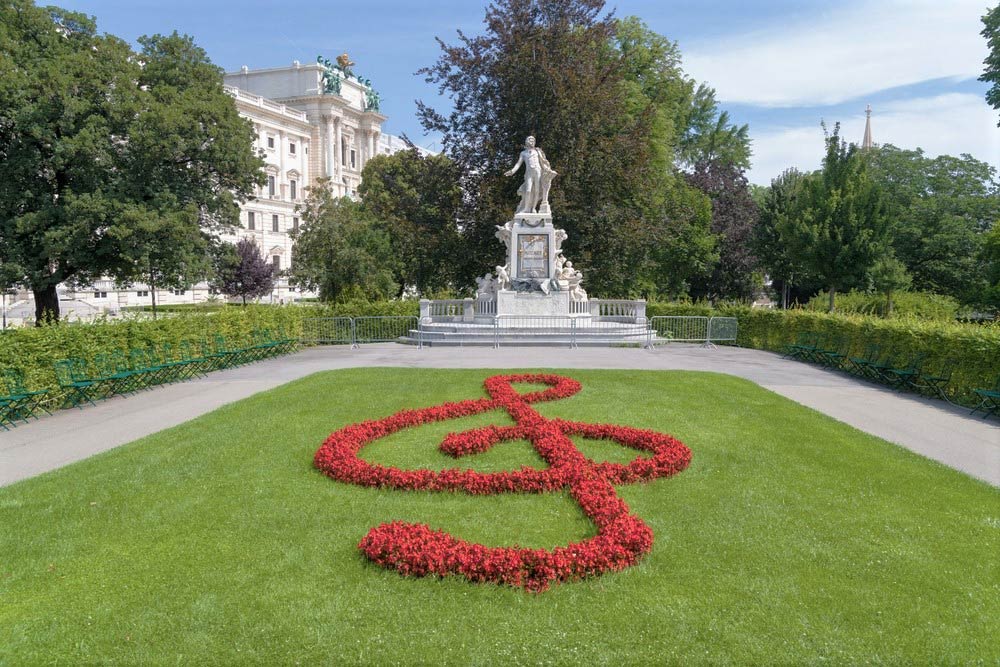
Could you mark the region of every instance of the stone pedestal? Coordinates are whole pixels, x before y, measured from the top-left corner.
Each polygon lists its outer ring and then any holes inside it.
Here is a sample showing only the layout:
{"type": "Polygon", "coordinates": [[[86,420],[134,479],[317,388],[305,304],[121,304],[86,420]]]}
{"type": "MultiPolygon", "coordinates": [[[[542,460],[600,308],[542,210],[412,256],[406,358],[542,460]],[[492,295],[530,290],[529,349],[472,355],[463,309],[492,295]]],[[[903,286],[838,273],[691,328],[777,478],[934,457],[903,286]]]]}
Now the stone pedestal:
{"type": "Polygon", "coordinates": [[[497,301],[497,315],[540,316],[568,316],[570,312],[570,298],[568,292],[553,292],[547,295],[539,292],[517,292],[510,290],[501,290],[496,293],[497,301]]]}
{"type": "Polygon", "coordinates": [[[550,215],[534,214],[520,214],[511,222],[511,235],[508,258],[509,273],[512,281],[522,281],[526,280],[536,282],[548,281],[554,278],[556,251],[555,229],[550,215]]]}

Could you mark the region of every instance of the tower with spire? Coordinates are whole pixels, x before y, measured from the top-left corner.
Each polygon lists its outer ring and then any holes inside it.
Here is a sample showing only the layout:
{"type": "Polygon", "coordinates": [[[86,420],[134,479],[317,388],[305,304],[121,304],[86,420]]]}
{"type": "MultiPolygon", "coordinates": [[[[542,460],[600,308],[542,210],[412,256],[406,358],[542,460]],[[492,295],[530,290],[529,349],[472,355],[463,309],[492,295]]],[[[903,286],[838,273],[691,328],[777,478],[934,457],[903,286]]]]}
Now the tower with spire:
{"type": "Polygon", "coordinates": [[[864,150],[869,150],[873,147],[871,128],[871,117],[872,109],[869,103],[865,109],[866,117],[866,122],[863,140],[861,148],[864,150]]]}

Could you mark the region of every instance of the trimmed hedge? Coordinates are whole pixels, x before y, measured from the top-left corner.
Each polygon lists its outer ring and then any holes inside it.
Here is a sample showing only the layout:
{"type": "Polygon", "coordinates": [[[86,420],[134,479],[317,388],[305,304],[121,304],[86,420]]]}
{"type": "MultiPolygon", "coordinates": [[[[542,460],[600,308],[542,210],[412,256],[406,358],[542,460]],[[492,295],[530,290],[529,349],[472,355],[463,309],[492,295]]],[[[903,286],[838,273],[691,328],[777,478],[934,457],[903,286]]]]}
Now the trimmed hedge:
{"type": "Polygon", "coordinates": [[[945,391],[953,402],[973,406],[977,401],[972,389],[992,386],[1000,373],[1000,324],[968,324],[907,318],[884,319],[873,316],[823,313],[805,310],[752,309],[748,307],[722,307],[714,309],[703,304],[672,304],[652,303],[647,305],[648,316],[663,315],[731,316],[738,318],[737,346],[783,353],[787,345],[794,342],[800,334],[814,332],[843,339],[851,356],[861,356],[869,344],[878,345],[883,354],[889,353],[902,366],[918,354],[925,354],[924,371],[935,374],[952,370],[952,379],[945,391]]]}
{"type": "Polygon", "coordinates": [[[89,324],[70,323],[36,328],[22,328],[10,330],[0,338],[0,367],[18,367],[24,372],[28,389],[50,389],[49,404],[58,404],[61,395],[53,370],[53,362],[70,357],[80,357],[92,361],[96,355],[120,350],[127,353],[133,348],[156,346],[168,342],[175,346],[183,340],[213,339],[216,334],[224,335],[228,344],[243,345],[251,343],[253,330],[270,329],[272,333],[298,338],[301,334],[301,309],[263,306],[248,306],[244,308],[227,308],[215,313],[189,313],[156,320],[139,319],[89,324]]]}
{"type": "MultiPolygon", "coordinates": [[[[780,352],[802,333],[815,332],[843,338],[853,356],[860,356],[868,344],[876,344],[903,364],[917,354],[926,353],[925,371],[935,373],[954,371],[947,392],[954,402],[969,405],[976,401],[971,389],[992,386],[1000,372],[1000,324],[977,325],[903,318],[887,320],[872,316],[819,313],[814,311],[753,309],[743,306],[722,306],[715,309],[706,304],[677,304],[649,302],[646,315],[729,316],[739,319],[737,346],[780,352]]],[[[94,324],[65,324],[51,327],[15,329],[0,337],[0,367],[11,366],[23,369],[30,389],[58,389],[51,364],[58,359],[75,356],[91,359],[98,354],[169,342],[175,345],[185,339],[211,338],[218,333],[234,344],[249,343],[253,330],[264,328],[295,338],[300,337],[304,317],[388,316],[417,316],[420,310],[417,300],[372,302],[357,301],[339,304],[228,307],[212,313],[185,312],[159,320],[139,320],[94,324]]]]}

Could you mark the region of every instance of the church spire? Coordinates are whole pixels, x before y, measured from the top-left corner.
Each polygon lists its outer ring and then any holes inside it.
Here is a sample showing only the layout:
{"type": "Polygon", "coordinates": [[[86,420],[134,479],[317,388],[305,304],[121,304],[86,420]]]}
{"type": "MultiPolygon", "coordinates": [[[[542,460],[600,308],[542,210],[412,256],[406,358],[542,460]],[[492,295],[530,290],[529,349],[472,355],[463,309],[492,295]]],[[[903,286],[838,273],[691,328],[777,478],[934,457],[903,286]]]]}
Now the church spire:
{"type": "Polygon", "coordinates": [[[871,149],[873,145],[871,129],[871,117],[872,109],[869,103],[866,107],[866,122],[862,146],[861,146],[863,150],[871,149]]]}

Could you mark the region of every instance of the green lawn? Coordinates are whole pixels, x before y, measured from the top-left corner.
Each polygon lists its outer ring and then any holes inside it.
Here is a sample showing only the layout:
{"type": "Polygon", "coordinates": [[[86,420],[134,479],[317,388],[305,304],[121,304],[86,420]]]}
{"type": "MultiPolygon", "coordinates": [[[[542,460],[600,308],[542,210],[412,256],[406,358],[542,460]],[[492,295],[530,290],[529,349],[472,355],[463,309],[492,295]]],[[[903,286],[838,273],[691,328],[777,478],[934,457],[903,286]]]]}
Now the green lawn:
{"type": "MultiPolygon", "coordinates": [[[[829,419],[742,380],[712,373],[563,371],[585,385],[575,397],[534,406],[544,415],[657,429],[677,436],[694,451],[691,467],[675,477],[618,491],[655,532],[654,550],[636,567],[536,594],[458,579],[409,579],[366,562],[355,546],[371,527],[394,518],[424,523],[476,542],[549,548],[589,536],[594,529],[567,494],[480,497],[367,489],[334,482],[312,469],[312,456],[328,433],[351,422],[385,416],[401,409],[483,396],[484,371],[360,369],[318,374],[53,473],[0,489],[0,664],[156,663],[160,664],[501,663],[987,663],[1000,662],[1000,491],[829,419]]],[[[487,453],[456,462],[435,449],[444,433],[490,423],[510,423],[506,414],[492,413],[400,432],[363,450],[368,459],[401,467],[469,467],[489,471],[544,465],[526,442],[503,443],[487,453]]],[[[635,456],[609,443],[587,441],[579,445],[591,458],[623,461],[635,456]]]]}

